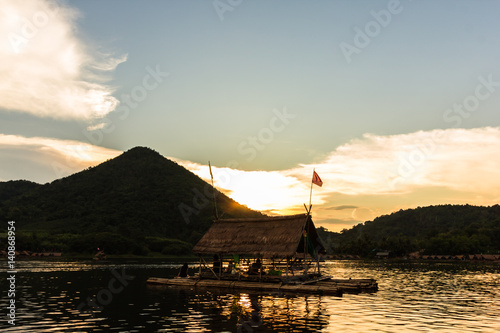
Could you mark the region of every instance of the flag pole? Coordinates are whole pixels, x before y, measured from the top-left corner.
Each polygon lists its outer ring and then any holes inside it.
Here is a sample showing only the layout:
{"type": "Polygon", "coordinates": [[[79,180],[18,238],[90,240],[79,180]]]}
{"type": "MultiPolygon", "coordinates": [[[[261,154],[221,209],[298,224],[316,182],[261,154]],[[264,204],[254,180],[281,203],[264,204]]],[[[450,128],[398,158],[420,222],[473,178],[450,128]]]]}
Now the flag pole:
{"type": "Polygon", "coordinates": [[[213,175],[212,173],[210,161],[208,161],[210,174],[211,178],[211,182],[213,191],[213,199],[215,211],[215,216],[217,221],[219,219],[218,217],[218,213],[216,201],[215,186],[214,188],[213,175]]]}
{"type": "Polygon", "coordinates": [[[314,176],[315,168],[313,168],[313,175],[311,179],[310,194],[310,198],[309,207],[311,207],[312,195],[313,184],[313,180],[314,176]]]}

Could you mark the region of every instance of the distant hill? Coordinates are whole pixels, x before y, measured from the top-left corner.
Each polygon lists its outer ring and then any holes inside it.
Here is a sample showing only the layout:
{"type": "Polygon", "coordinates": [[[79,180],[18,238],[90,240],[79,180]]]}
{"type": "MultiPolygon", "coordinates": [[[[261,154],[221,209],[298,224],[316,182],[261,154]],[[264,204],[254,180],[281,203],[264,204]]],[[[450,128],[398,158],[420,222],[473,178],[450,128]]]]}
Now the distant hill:
{"type": "MultiPolygon", "coordinates": [[[[0,220],[5,221],[16,220],[16,249],[34,251],[51,250],[80,253],[90,253],[101,247],[108,253],[123,253],[146,254],[151,251],[172,254],[189,253],[192,247],[210,226],[214,217],[211,186],[189,171],[148,148],[136,147],[115,158],[96,166],[48,184],[42,185],[27,181],[0,182],[0,220]]],[[[338,233],[329,232],[321,227],[317,230],[331,253],[357,254],[369,257],[382,250],[391,251],[396,257],[421,250],[428,254],[449,254],[500,253],[500,206],[484,207],[465,205],[439,205],[398,211],[389,215],[381,216],[338,233]]],[[[220,214],[225,218],[238,217],[258,217],[263,215],[239,204],[217,190],[217,204],[220,214]]]]}
{"type": "Polygon", "coordinates": [[[14,181],[0,182],[0,202],[3,202],[12,198],[19,196],[24,193],[27,193],[41,186],[41,185],[36,183],[25,180],[18,180],[14,181]]]}
{"type": "MultiPolygon", "coordinates": [[[[211,187],[204,181],[189,171],[148,148],[136,147],[115,158],[94,167],[44,185],[21,181],[0,183],[0,217],[3,221],[10,220],[16,221],[16,227],[20,230],[19,245],[33,251],[51,248],[72,252],[92,252],[98,247],[104,248],[109,253],[146,253],[151,250],[167,253],[177,253],[188,252],[193,244],[202,236],[214,219],[212,193],[211,187]]],[[[239,204],[222,193],[218,191],[216,196],[219,212],[224,212],[224,217],[254,217],[263,215],[239,204]]]]}
{"type": "Polygon", "coordinates": [[[374,255],[376,251],[388,250],[398,257],[412,252],[422,250],[427,254],[450,254],[500,253],[500,205],[488,207],[465,205],[436,205],[438,206],[421,207],[414,209],[403,210],[387,215],[381,216],[339,233],[324,232],[320,234],[327,242],[333,252],[356,254],[367,256],[374,255]]]}

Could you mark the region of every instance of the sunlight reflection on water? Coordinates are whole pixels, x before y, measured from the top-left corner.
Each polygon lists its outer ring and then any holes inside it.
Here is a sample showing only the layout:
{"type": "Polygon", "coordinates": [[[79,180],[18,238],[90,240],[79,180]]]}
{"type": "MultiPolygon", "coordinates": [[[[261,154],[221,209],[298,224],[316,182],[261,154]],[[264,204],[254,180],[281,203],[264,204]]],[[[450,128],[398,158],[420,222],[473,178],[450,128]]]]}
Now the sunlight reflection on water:
{"type": "MultiPolygon", "coordinates": [[[[370,294],[346,294],[342,297],[284,294],[280,292],[262,293],[238,291],[160,287],[147,286],[145,281],[149,276],[170,277],[176,275],[180,264],[161,260],[133,261],[115,260],[104,262],[50,260],[19,262],[18,282],[16,294],[17,314],[17,325],[12,327],[3,321],[0,326],[4,332],[104,332],[108,331],[149,332],[378,332],[427,331],[458,332],[497,332],[500,326],[500,286],[500,269],[498,264],[478,263],[439,263],[364,261],[334,261],[323,263],[323,271],[338,278],[374,278],[378,280],[380,291],[370,294]],[[119,292],[113,293],[100,310],[86,306],[85,311],[78,310],[79,305],[107,290],[113,277],[112,269],[135,277],[119,292]]],[[[1,308],[6,309],[6,282],[0,281],[2,289],[1,308]]]]}

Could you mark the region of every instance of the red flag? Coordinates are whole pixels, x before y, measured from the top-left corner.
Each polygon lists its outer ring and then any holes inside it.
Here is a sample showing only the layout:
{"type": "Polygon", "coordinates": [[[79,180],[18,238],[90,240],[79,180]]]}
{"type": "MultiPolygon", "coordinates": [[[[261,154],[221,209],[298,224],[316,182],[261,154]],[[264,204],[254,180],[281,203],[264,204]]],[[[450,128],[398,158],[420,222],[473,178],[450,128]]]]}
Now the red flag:
{"type": "Polygon", "coordinates": [[[321,179],[318,174],[314,171],[313,172],[312,183],[317,185],[321,187],[322,187],[323,183],[321,179]]]}

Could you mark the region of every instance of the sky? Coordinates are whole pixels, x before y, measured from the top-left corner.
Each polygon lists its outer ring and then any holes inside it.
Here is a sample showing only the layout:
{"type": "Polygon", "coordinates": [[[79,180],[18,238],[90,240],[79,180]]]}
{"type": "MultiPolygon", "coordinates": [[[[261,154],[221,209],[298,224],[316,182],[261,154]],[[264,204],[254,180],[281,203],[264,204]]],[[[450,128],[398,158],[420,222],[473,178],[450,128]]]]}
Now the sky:
{"type": "Polygon", "coordinates": [[[312,212],[315,223],[334,232],[401,209],[440,204],[494,205],[500,201],[500,43],[499,1],[422,1],[400,0],[378,1],[210,0],[203,1],[35,0],[0,0],[0,181],[24,179],[44,184],[98,164],[138,145],[152,148],[209,181],[208,160],[212,166],[215,186],[240,203],[269,214],[305,213],[304,205],[309,203],[313,169],[322,177],[323,186],[312,186],[312,212]]]}

